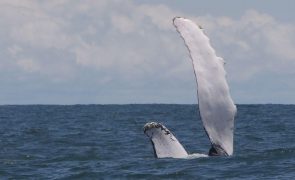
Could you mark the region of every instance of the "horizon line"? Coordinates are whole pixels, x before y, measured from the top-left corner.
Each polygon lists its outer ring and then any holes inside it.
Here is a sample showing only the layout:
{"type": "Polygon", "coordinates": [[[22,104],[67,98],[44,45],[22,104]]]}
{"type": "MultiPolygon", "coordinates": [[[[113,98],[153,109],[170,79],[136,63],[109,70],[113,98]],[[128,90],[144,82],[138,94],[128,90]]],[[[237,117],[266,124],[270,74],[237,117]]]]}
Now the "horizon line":
{"type": "MultiPolygon", "coordinates": [[[[198,105],[198,103],[194,104],[195,103],[116,103],[118,104],[112,103],[86,103],[68,104],[61,104],[55,103],[57,104],[51,103],[30,103],[26,104],[0,104],[0,106],[39,106],[37,105],[44,106],[77,106],[82,105],[80,106],[86,105],[84,106],[95,105],[123,105],[121,106],[128,105],[198,105]]],[[[295,104],[289,103],[237,103],[234,105],[295,105],[295,104]]]]}

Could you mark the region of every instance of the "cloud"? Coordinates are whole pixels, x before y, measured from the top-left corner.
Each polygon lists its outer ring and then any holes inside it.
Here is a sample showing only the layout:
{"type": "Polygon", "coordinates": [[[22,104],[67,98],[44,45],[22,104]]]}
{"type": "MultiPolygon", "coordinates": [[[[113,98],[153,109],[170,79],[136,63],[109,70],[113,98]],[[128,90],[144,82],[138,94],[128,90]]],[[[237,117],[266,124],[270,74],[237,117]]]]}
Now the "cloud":
{"type": "Polygon", "coordinates": [[[176,16],[180,16],[182,13],[173,10],[166,6],[161,4],[162,5],[140,5],[137,10],[138,14],[140,14],[145,17],[150,19],[153,24],[157,27],[162,30],[171,31],[171,25],[172,19],[176,16]]]}
{"type": "Polygon", "coordinates": [[[113,27],[118,29],[121,33],[130,33],[134,32],[135,28],[134,26],[135,26],[133,21],[131,19],[124,15],[115,14],[114,16],[113,14],[111,18],[113,27]]]}
{"type": "Polygon", "coordinates": [[[258,40],[262,40],[262,42],[265,48],[266,53],[268,53],[278,57],[278,58],[282,59],[295,60],[295,50],[294,52],[295,44],[295,36],[293,35],[295,31],[295,24],[287,24],[281,23],[277,21],[271,16],[266,14],[260,13],[254,10],[248,10],[242,20],[241,27],[249,30],[249,35],[253,34],[256,36],[250,36],[255,43],[259,43],[258,40]]]}
{"type": "Polygon", "coordinates": [[[52,21],[37,20],[33,22],[28,22],[24,24],[19,27],[14,28],[11,33],[12,39],[16,42],[23,43],[27,45],[28,46],[46,48],[50,48],[65,49],[71,42],[71,38],[67,37],[66,33],[61,32],[61,30],[58,24],[57,23],[52,21]]]}
{"type": "Polygon", "coordinates": [[[227,62],[226,66],[230,82],[238,84],[248,83],[252,80],[262,78],[265,73],[294,75],[295,61],[295,25],[291,23],[283,23],[278,21],[270,15],[253,10],[247,10],[242,17],[213,16],[209,14],[205,16],[198,16],[179,11],[163,4],[146,4],[120,0],[80,1],[61,0],[45,1],[13,0],[5,0],[0,2],[1,27],[0,38],[1,55],[0,68],[13,77],[20,77],[31,83],[35,83],[34,74],[42,78],[42,82],[67,83],[69,87],[77,78],[85,88],[90,86],[87,81],[97,83],[97,87],[125,88],[129,92],[132,88],[153,89],[168,89],[192,87],[193,77],[192,69],[187,51],[181,39],[175,31],[171,21],[174,16],[183,16],[191,18],[204,28],[217,52],[227,62]],[[88,80],[92,78],[96,80],[88,80]]]}
{"type": "Polygon", "coordinates": [[[230,79],[236,82],[246,81],[252,78],[257,78],[258,75],[264,72],[283,73],[290,73],[291,68],[294,68],[295,64],[295,35],[294,37],[295,29],[295,25],[288,23],[282,23],[276,20],[271,16],[267,14],[261,13],[255,10],[248,10],[241,18],[236,19],[228,17],[219,17],[205,16],[197,17],[196,20],[202,23],[205,28],[209,33],[211,40],[215,46],[218,53],[222,56],[224,56],[229,65],[227,67],[232,75],[230,79]]]}
{"type": "Polygon", "coordinates": [[[24,71],[32,73],[32,72],[36,72],[40,70],[40,66],[37,64],[36,63],[36,62],[31,59],[21,59],[16,62],[18,66],[20,66],[24,71]]]}

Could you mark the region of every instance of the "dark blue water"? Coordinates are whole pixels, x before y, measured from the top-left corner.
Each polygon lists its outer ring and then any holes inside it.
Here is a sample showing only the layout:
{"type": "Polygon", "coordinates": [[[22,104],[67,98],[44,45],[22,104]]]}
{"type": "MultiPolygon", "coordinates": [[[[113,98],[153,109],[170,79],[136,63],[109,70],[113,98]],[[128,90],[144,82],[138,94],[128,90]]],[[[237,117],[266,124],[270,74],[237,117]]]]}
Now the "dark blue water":
{"type": "Polygon", "coordinates": [[[142,130],[144,124],[152,120],[161,122],[169,128],[190,153],[207,153],[210,145],[200,121],[196,105],[90,105],[56,106],[34,105],[30,106],[0,106],[0,178],[25,179],[149,179],[161,178],[168,179],[174,178],[181,179],[241,179],[295,179],[295,105],[239,105],[235,125],[235,151],[233,157],[206,157],[191,159],[155,159],[153,155],[152,146],[142,130]]]}

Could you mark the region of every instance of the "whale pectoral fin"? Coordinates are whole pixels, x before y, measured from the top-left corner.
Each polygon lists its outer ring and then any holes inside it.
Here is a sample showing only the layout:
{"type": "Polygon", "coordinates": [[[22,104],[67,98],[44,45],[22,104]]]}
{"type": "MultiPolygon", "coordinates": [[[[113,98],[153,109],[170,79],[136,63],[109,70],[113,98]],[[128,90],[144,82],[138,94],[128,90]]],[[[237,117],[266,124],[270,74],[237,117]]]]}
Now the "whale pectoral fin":
{"type": "Polygon", "coordinates": [[[188,154],[181,144],[179,142],[175,136],[163,125],[159,123],[153,122],[149,122],[151,123],[147,123],[144,127],[144,132],[150,139],[152,143],[154,151],[155,157],[158,158],[172,157],[173,158],[184,158],[188,156],[188,154]]]}
{"type": "Polygon", "coordinates": [[[191,20],[185,18],[177,17],[173,19],[173,23],[176,29],[180,34],[189,52],[195,74],[197,85],[198,106],[202,122],[206,132],[213,147],[210,154],[222,154],[233,155],[233,142],[234,133],[233,135],[234,120],[237,109],[231,97],[229,87],[226,78],[226,72],[224,66],[224,60],[220,57],[217,56],[215,51],[211,45],[210,40],[201,28],[191,20]]]}

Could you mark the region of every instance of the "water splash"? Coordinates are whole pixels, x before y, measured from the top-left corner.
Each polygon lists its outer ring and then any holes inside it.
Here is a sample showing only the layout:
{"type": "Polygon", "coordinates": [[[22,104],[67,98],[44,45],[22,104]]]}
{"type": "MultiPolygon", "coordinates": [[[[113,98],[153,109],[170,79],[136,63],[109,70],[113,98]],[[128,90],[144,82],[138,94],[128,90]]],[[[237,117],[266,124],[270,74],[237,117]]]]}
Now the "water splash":
{"type": "Polygon", "coordinates": [[[200,158],[209,157],[207,154],[195,153],[191,154],[190,154],[185,158],[188,159],[195,159],[200,158]]]}

